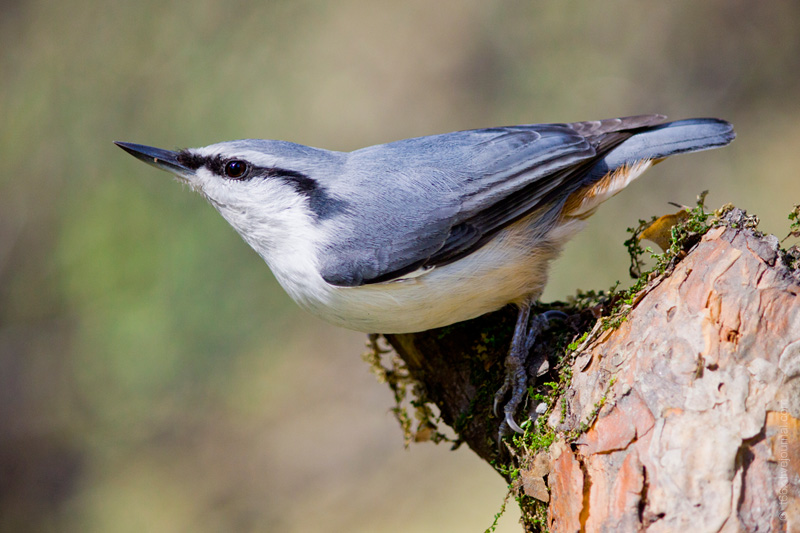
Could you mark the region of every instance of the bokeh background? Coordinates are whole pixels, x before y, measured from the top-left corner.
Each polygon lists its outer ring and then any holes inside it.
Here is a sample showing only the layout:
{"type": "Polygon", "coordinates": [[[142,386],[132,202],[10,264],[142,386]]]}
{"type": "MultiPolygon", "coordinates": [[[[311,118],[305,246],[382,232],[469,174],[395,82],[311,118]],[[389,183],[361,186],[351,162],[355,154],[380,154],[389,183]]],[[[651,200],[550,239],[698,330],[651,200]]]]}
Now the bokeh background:
{"type": "MultiPolygon", "coordinates": [[[[655,3],[630,0],[541,2],[499,1],[316,2],[312,1],[99,2],[95,0],[5,0],[0,3],[0,497],[0,530],[24,532],[484,531],[506,494],[502,479],[467,451],[425,443],[404,451],[401,432],[390,414],[391,396],[360,359],[365,336],[330,327],[296,309],[257,256],[200,197],[112,146],[112,139],[176,148],[246,137],[277,138],[338,150],[452,130],[520,123],[582,120],[659,111],[675,118],[718,115],[735,123],[739,138],[727,149],[673,158],[604,206],[556,264],[545,299],[561,298],[580,289],[602,289],[627,278],[626,229],[641,218],[670,211],[669,200],[688,204],[707,188],[712,208],[730,201],[761,216],[763,230],[786,235],[788,211],[800,200],[800,103],[800,4],[794,1],[682,0],[655,3]]],[[[498,531],[518,531],[513,501],[498,531]]]]}

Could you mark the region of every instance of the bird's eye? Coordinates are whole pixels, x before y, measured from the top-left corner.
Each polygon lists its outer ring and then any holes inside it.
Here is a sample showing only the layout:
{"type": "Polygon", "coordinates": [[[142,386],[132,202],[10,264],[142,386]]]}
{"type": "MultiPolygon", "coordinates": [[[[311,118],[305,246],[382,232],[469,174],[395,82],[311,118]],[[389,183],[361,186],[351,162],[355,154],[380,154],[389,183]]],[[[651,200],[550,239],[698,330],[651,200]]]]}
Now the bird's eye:
{"type": "Polygon", "coordinates": [[[234,160],[227,162],[224,168],[225,175],[229,178],[234,179],[238,179],[244,176],[248,169],[247,165],[245,162],[238,160],[234,160]]]}

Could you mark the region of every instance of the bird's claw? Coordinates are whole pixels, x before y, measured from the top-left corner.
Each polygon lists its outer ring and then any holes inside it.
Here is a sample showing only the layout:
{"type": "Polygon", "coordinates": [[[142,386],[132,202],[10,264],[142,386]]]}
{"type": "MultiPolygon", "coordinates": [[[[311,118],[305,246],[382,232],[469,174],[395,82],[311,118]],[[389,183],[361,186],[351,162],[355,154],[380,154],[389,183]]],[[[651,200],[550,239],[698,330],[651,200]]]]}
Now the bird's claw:
{"type": "Polygon", "coordinates": [[[516,423],[513,417],[513,413],[509,412],[506,412],[504,422],[510,429],[519,434],[523,434],[524,430],[516,423]]]}
{"type": "Polygon", "coordinates": [[[493,409],[494,416],[499,416],[499,406],[510,388],[512,396],[503,408],[505,415],[500,427],[498,438],[500,442],[511,431],[521,434],[525,431],[514,421],[514,414],[524,398],[527,385],[527,372],[525,368],[525,361],[538,336],[549,328],[550,323],[555,320],[565,320],[569,315],[557,310],[548,310],[530,319],[530,305],[521,306],[510,350],[505,362],[505,376],[504,383],[494,396],[493,409]]]}

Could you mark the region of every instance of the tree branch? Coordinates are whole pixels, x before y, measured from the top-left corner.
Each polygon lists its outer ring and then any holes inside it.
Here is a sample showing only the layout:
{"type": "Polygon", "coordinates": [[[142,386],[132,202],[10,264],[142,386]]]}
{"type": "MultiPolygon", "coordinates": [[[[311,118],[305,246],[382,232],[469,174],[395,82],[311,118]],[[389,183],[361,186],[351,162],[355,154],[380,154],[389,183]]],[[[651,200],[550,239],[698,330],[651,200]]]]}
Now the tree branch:
{"type": "Polygon", "coordinates": [[[551,531],[639,531],[678,531],[800,530],[800,278],[774,236],[763,236],[750,227],[751,219],[735,208],[686,253],[679,254],[663,274],[655,275],[631,302],[627,318],[615,329],[595,328],[595,335],[578,350],[568,351],[564,346],[596,323],[596,316],[608,312],[614,301],[600,298],[590,306],[551,305],[571,315],[565,325],[545,335],[529,357],[532,394],[529,411],[548,407],[547,415],[530,425],[526,436],[499,447],[496,438],[500,421],[491,414],[492,397],[502,382],[502,362],[509,345],[516,312],[510,307],[471,321],[427,332],[385,336],[418,384],[419,401],[436,404],[443,422],[453,428],[459,439],[502,474],[520,498],[525,530],[536,531],[547,525],[551,531]]]}

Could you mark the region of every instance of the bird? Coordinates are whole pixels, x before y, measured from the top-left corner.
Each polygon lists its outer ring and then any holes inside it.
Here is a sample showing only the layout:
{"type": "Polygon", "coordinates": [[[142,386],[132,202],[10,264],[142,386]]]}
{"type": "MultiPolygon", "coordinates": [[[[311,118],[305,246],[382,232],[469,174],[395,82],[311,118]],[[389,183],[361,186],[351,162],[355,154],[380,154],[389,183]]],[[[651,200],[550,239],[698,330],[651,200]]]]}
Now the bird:
{"type": "Polygon", "coordinates": [[[499,436],[523,431],[514,418],[528,386],[525,360],[538,335],[559,315],[555,311],[532,316],[531,310],[546,285],[550,263],[604,201],[618,193],[642,173],[669,156],[725,146],[736,137],[731,123],[715,118],[696,118],[667,122],[665,115],[651,114],[584,122],[531,124],[460,131],[401,140],[342,153],[279,140],[245,139],[174,151],[115,140],[119,147],[142,161],[169,172],[201,194],[265,261],[279,283],[299,306],[330,323],[356,331],[385,334],[419,332],[471,319],[513,303],[519,313],[504,368],[505,380],[494,401],[495,415],[510,390],[511,396],[504,406],[499,436]]]}

